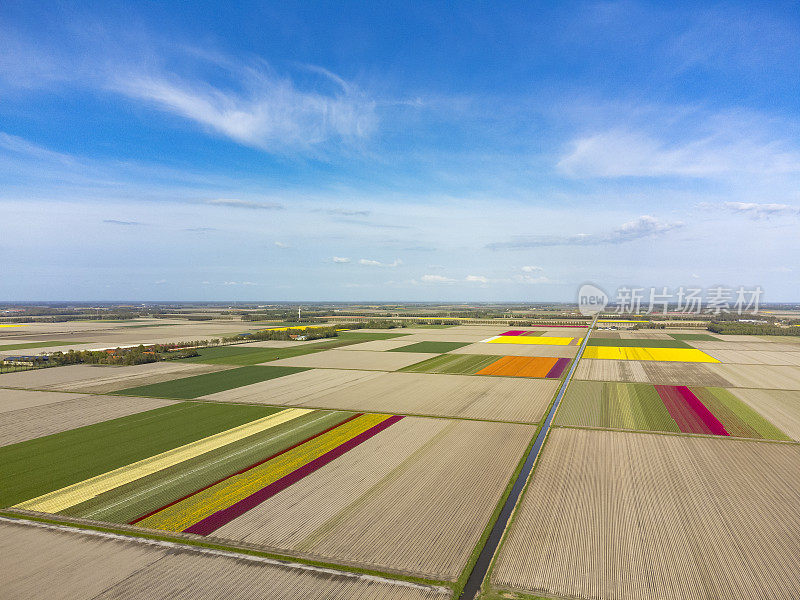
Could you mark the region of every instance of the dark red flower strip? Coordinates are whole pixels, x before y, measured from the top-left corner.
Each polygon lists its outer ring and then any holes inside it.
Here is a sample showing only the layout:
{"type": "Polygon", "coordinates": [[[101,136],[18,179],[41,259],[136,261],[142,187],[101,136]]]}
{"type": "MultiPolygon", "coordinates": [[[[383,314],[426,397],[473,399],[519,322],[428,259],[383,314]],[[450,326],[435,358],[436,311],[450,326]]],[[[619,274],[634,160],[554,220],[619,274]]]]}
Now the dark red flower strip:
{"type": "Polygon", "coordinates": [[[523,335],[525,332],[522,330],[511,330],[500,334],[500,336],[514,336],[523,335]]]}
{"type": "Polygon", "coordinates": [[[244,468],[232,474],[228,475],[213,482],[189,493],[134,520],[128,523],[132,525],[149,517],[188,498],[230,478],[241,474],[295,448],[347,423],[358,417],[365,413],[356,413],[339,423],[309,437],[266,458],[244,468]]]}
{"type": "Polygon", "coordinates": [[[695,413],[698,417],[708,428],[712,434],[717,435],[728,436],[729,434],[721,422],[714,415],[687,386],[678,386],[677,390],[687,404],[695,413]]]}
{"type": "Polygon", "coordinates": [[[664,385],[655,385],[658,394],[671,416],[678,426],[681,432],[686,433],[710,434],[711,430],[688,404],[686,400],[678,390],[678,386],[664,385]]]}
{"type": "Polygon", "coordinates": [[[184,532],[202,535],[208,535],[248,511],[346,453],[403,418],[403,416],[395,415],[357,435],[335,448],[300,467],[287,475],[245,498],[205,518],[184,530],[184,532]]]}
{"type": "Polygon", "coordinates": [[[545,378],[559,378],[562,374],[569,363],[571,359],[567,358],[559,358],[547,374],[545,378]]]}

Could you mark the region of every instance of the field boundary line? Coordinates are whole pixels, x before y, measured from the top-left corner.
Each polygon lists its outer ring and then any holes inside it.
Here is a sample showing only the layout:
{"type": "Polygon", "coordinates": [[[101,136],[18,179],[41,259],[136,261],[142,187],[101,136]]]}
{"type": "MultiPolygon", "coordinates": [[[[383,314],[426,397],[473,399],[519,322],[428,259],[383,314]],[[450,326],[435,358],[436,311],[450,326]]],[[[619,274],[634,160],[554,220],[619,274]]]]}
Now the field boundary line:
{"type": "Polygon", "coordinates": [[[443,593],[452,594],[450,587],[415,582],[369,574],[336,569],[306,564],[287,560],[283,560],[241,553],[230,550],[222,550],[145,537],[131,536],[111,532],[94,530],[67,525],[48,523],[21,518],[16,518],[0,515],[0,522],[65,532],[125,542],[131,542],[173,550],[230,558],[237,560],[244,560],[288,568],[375,582],[443,593]]]}

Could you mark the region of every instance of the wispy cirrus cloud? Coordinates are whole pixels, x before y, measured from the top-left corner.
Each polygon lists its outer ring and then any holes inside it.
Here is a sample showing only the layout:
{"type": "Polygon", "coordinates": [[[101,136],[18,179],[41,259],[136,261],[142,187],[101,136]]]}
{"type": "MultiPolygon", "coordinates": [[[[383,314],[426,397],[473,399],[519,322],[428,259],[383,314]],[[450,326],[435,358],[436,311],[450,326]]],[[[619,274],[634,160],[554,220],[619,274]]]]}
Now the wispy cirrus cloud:
{"type": "Polygon", "coordinates": [[[634,220],[625,223],[606,232],[591,233],[581,233],[565,236],[548,235],[544,236],[517,236],[513,241],[487,244],[488,249],[518,249],[555,246],[595,246],[626,243],[663,234],[683,227],[684,223],[680,221],[666,222],[649,215],[644,215],[634,220]]]}
{"type": "Polygon", "coordinates": [[[332,260],[333,263],[342,264],[350,263],[352,259],[345,257],[334,256],[333,255],[332,260]]]}
{"type": "Polygon", "coordinates": [[[716,177],[739,173],[753,173],[767,175],[800,173],[800,152],[783,141],[747,138],[730,132],[708,134],[685,140],[667,141],[643,131],[618,129],[600,132],[577,138],[571,142],[569,151],[557,162],[557,169],[570,177],[597,177],[604,178],[627,177],[716,177]]]}
{"type": "Polygon", "coordinates": [[[756,219],[763,218],[768,218],[773,216],[800,215],[800,208],[785,204],[773,203],[733,202],[724,202],[723,207],[729,211],[739,214],[744,214],[756,219]]]}
{"type": "Polygon", "coordinates": [[[272,152],[283,152],[310,149],[326,142],[346,142],[368,137],[377,127],[376,103],[351,84],[323,69],[306,69],[326,80],[329,89],[323,93],[324,85],[312,90],[301,90],[291,78],[279,75],[264,62],[238,64],[224,57],[215,57],[196,51],[193,56],[205,59],[226,75],[223,84],[217,78],[212,84],[209,79],[152,67],[147,71],[129,67],[120,73],[109,72],[105,87],[109,90],[195,122],[241,144],[272,152]]]}
{"type": "Polygon", "coordinates": [[[201,202],[204,204],[212,206],[218,206],[243,209],[256,210],[282,210],[285,208],[282,204],[273,202],[265,202],[236,199],[211,199],[201,202]]]}
{"type": "Polygon", "coordinates": [[[366,210],[347,209],[341,208],[335,208],[331,209],[326,209],[325,212],[330,215],[342,216],[346,216],[351,217],[358,216],[365,217],[370,215],[372,211],[366,210]]]}
{"type": "Polygon", "coordinates": [[[128,226],[141,226],[145,224],[137,221],[131,221],[112,219],[103,219],[103,223],[115,225],[128,226]]]}

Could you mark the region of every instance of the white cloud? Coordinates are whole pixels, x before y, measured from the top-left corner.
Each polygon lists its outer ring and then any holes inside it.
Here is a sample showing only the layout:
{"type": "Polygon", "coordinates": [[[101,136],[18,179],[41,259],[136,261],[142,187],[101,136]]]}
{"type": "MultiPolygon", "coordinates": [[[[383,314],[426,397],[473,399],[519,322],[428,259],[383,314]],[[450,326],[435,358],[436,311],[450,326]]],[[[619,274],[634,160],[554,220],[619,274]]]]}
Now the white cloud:
{"type": "Polygon", "coordinates": [[[274,244],[277,247],[283,249],[289,248],[289,245],[283,242],[279,241],[275,241],[274,244]]]}
{"type": "Polygon", "coordinates": [[[538,266],[522,266],[521,269],[524,272],[528,273],[539,272],[543,271],[543,268],[538,266]]]}
{"type": "Polygon", "coordinates": [[[746,214],[754,218],[767,218],[771,216],[786,215],[796,215],[800,214],[800,208],[794,207],[786,204],[766,203],[740,202],[727,202],[722,205],[727,209],[735,213],[746,214]]]}
{"type": "Polygon", "coordinates": [[[488,283],[489,279],[483,276],[472,275],[468,275],[465,279],[465,281],[470,282],[484,283],[488,283]]]}
{"type": "Polygon", "coordinates": [[[683,223],[679,221],[671,222],[666,222],[649,215],[644,215],[634,220],[625,223],[607,232],[591,233],[582,233],[566,236],[516,236],[515,241],[494,243],[487,245],[491,249],[517,249],[553,246],[592,246],[624,243],[659,235],[682,227],[683,223]]]}
{"type": "Polygon", "coordinates": [[[431,274],[426,274],[419,279],[424,283],[441,283],[448,284],[455,283],[457,280],[450,278],[444,276],[431,274]]]}
{"type": "Polygon", "coordinates": [[[334,256],[333,255],[332,260],[333,262],[342,264],[351,262],[351,258],[334,256]]]}
{"type": "Polygon", "coordinates": [[[402,264],[402,260],[398,259],[391,263],[383,263],[379,261],[368,259],[363,259],[363,258],[359,260],[359,264],[367,266],[379,267],[390,268],[394,268],[402,264]]]}
{"type": "Polygon", "coordinates": [[[162,285],[167,283],[167,280],[163,279],[153,282],[157,285],[162,285]]]}

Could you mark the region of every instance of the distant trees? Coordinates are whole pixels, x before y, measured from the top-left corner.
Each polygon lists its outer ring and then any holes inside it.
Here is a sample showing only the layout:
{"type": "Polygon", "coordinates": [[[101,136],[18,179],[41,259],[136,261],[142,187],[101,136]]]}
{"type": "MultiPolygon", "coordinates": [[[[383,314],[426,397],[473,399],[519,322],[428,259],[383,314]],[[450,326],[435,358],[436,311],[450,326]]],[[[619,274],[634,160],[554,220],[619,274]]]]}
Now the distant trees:
{"type": "Polygon", "coordinates": [[[788,336],[800,336],[800,327],[782,327],[769,323],[760,324],[756,323],[744,323],[736,321],[713,321],[708,324],[707,329],[712,332],[724,335],[765,335],[788,336]]]}

